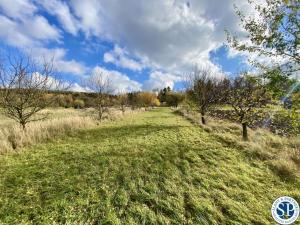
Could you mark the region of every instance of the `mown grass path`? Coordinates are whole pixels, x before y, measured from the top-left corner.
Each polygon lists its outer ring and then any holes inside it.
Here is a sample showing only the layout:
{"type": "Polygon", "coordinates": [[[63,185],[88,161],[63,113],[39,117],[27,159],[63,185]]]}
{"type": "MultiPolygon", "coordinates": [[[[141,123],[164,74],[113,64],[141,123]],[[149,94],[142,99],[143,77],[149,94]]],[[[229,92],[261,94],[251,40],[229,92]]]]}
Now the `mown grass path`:
{"type": "Polygon", "coordinates": [[[31,147],[19,154],[0,156],[0,224],[274,224],[270,211],[272,203],[278,196],[289,195],[300,201],[299,181],[289,183],[283,181],[269,170],[263,161],[250,160],[242,150],[231,148],[216,140],[213,136],[166,108],[161,108],[127,117],[119,121],[107,123],[96,129],[81,131],[76,134],[31,147]]]}

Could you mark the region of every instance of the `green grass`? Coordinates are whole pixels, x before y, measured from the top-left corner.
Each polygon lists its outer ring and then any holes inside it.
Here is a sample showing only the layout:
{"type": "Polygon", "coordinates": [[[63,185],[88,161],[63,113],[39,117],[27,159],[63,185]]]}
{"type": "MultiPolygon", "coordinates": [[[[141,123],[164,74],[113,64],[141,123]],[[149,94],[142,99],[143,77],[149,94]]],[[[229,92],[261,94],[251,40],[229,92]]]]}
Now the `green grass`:
{"type": "Polygon", "coordinates": [[[18,154],[0,156],[0,223],[5,224],[274,224],[270,211],[272,203],[277,197],[284,195],[292,196],[300,202],[300,180],[284,181],[269,169],[265,162],[247,157],[245,152],[225,144],[189,121],[165,108],[155,110],[126,117],[118,121],[106,123],[95,129],[81,131],[68,137],[57,139],[50,142],[33,146],[18,154]]]}

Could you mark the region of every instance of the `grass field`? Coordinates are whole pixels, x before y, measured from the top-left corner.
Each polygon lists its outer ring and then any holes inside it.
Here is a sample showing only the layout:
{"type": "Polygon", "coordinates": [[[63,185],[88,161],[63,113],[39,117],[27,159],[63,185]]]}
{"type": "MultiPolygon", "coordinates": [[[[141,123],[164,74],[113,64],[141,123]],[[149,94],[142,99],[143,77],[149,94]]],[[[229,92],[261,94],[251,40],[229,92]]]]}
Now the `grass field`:
{"type": "Polygon", "coordinates": [[[233,146],[229,147],[219,139],[166,108],[161,108],[134,115],[127,115],[122,120],[106,123],[94,129],[82,130],[74,134],[30,147],[18,154],[9,154],[0,156],[0,224],[274,224],[270,211],[272,203],[279,196],[288,195],[300,202],[300,179],[284,180],[271,171],[265,162],[248,156],[245,152],[233,146]]]}
{"type": "MultiPolygon", "coordinates": [[[[22,150],[24,147],[44,141],[52,139],[59,136],[63,136],[81,129],[94,127],[100,124],[97,118],[97,114],[95,110],[91,108],[82,109],[66,108],[47,108],[38,113],[35,118],[45,117],[45,119],[27,123],[25,132],[17,122],[0,113],[0,154],[5,154],[8,152],[14,152],[22,150]]],[[[107,122],[112,120],[116,120],[128,114],[134,114],[144,110],[142,109],[132,111],[131,109],[127,108],[124,114],[117,108],[110,108],[108,113],[106,113],[103,121],[107,122]]]]}
{"type": "MultiPolygon", "coordinates": [[[[49,109],[45,109],[40,113],[38,113],[42,115],[45,114],[49,114],[48,119],[67,118],[76,116],[85,116],[89,114],[91,110],[89,109],[83,109],[65,108],[53,108],[49,109]]],[[[12,126],[16,124],[16,122],[0,113],[0,127],[6,127],[11,125],[12,126]]],[[[0,111],[1,113],[1,109],[0,107],[0,111]]]]}

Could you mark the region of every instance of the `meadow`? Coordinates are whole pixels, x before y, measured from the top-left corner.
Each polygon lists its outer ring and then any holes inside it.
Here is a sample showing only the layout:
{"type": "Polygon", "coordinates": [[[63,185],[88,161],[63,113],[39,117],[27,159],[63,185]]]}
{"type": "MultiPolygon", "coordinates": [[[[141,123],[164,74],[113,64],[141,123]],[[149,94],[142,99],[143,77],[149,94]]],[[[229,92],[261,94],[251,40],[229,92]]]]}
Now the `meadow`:
{"type": "Polygon", "coordinates": [[[283,195],[293,196],[298,202],[300,201],[299,154],[299,139],[280,138],[261,130],[249,132],[251,140],[247,144],[239,140],[240,128],[235,124],[210,120],[206,126],[197,124],[198,117],[181,112],[162,107],[136,114],[128,114],[117,120],[105,122],[95,127],[83,129],[37,144],[26,147],[19,153],[10,152],[0,157],[0,220],[2,224],[274,224],[270,211],[271,205],[276,198],[283,195]],[[273,166],[285,161],[289,164],[283,166],[287,171],[273,166]],[[260,135],[260,143],[253,138],[260,135]],[[285,160],[279,160],[285,154],[285,160]]]}
{"type": "MultiPolygon", "coordinates": [[[[97,118],[97,114],[95,110],[91,108],[86,108],[82,109],[51,107],[53,108],[47,108],[36,114],[33,118],[47,117],[45,119],[32,122],[28,124],[26,130],[23,130],[21,126],[13,120],[0,113],[0,155],[9,152],[16,152],[21,151],[23,147],[51,139],[59,136],[66,135],[79,129],[95,127],[100,124],[97,118]]],[[[105,117],[106,121],[114,120],[123,116],[121,111],[116,108],[111,108],[105,117]]],[[[139,110],[133,111],[127,108],[124,114],[139,112],[139,110]]]]}

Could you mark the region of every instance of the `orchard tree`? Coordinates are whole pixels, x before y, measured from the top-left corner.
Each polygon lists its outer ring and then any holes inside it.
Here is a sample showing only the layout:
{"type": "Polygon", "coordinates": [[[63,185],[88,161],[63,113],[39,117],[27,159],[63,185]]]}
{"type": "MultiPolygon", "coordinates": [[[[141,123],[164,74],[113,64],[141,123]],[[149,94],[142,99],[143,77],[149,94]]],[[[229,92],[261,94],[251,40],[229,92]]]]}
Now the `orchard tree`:
{"type": "Polygon", "coordinates": [[[257,77],[252,77],[246,74],[242,74],[242,76],[237,77],[233,80],[232,80],[230,85],[228,89],[224,94],[224,95],[228,96],[228,102],[233,108],[236,116],[238,120],[242,126],[242,134],[244,140],[248,140],[248,136],[247,129],[248,125],[255,120],[255,116],[259,111],[262,107],[266,105],[268,101],[268,96],[267,98],[266,90],[260,83],[257,77]]]}
{"type": "Polygon", "coordinates": [[[102,121],[105,114],[106,113],[108,113],[110,102],[110,96],[113,92],[113,90],[111,82],[107,74],[103,73],[102,71],[98,71],[96,70],[90,77],[87,81],[87,86],[94,92],[96,96],[94,106],[97,112],[99,121],[102,121]]]}
{"type": "Polygon", "coordinates": [[[265,80],[264,84],[268,91],[272,96],[273,98],[278,99],[282,98],[296,82],[295,78],[291,78],[288,74],[284,73],[277,67],[269,69],[267,69],[262,75],[262,79],[265,80]]]}
{"type": "Polygon", "coordinates": [[[194,72],[189,76],[188,76],[186,84],[187,84],[187,97],[195,103],[201,115],[201,120],[202,124],[206,124],[206,120],[205,117],[209,109],[214,105],[219,102],[221,97],[218,90],[220,82],[222,84],[221,79],[216,78],[213,73],[209,68],[196,68],[194,72]]]}
{"type": "Polygon", "coordinates": [[[7,61],[3,61],[0,67],[0,88],[2,88],[0,99],[0,105],[4,108],[3,113],[8,117],[19,123],[21,127],[25,130],[26,126],[29,122],[41,120],[45,119],[48,116],[39,112],[52,104],[56,99],[55,95],[48,95],[49,91],[58,90],[67,90],[69,85],[67,85],[55,77],[53,66],[53,59],[48,61],[44,59],[43,62],[38,62],[28,55],[21,55],[14,57],[8,57],[7,61]]]}
{"type": "MultiPolygon", "coordinates": [[[[300,29],[300,0],[264,0],[264,4],[259,3],[252,0],[248,0],[249,3],[254,6],[257,16],[245,16],[242,11],[236,9],[237,14],[240,18],[243,29],[247,32],[250,42],[246,42],[231,34],[227,30],[228,43],[234,48],[240,51],[246,51],[251,53],[255,52],[262,56],[271,57],[280,57],[285,59],[285,63],[279,65],[281,70],[289,73],[300,70],[300,35],[299,37],[300,29]]],[[[262,67],[265,68],[265,65],[258,64],[262,67]]]]}
{"type": "Polygon", "coordinates": [[[126,110],[127,105],[128,107],[129,101],[128,94],[124,93],[125,94],[119,94],[117,97],[117,104],[119,105],[122,112],[122,114],[124,114],[126,110]]]}

